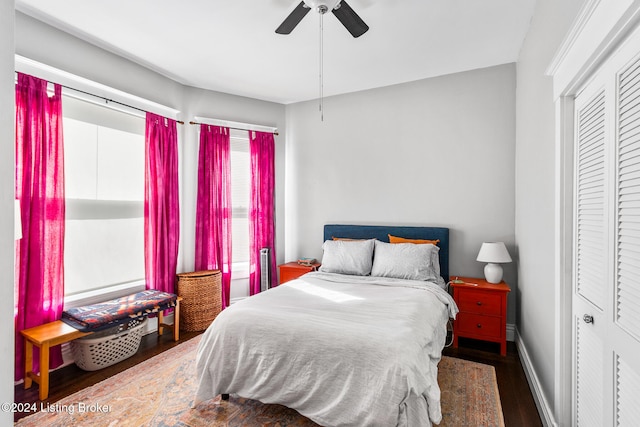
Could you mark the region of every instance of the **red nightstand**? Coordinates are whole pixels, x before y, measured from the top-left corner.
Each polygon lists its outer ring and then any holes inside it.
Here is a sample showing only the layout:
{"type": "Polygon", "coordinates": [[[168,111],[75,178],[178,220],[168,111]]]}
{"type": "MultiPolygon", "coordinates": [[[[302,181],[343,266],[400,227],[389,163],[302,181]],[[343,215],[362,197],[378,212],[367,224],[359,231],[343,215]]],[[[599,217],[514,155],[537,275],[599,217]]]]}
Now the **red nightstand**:
{"type": "Polygon", "coordinates": [[[296,262],[290,262],[278,266],[279,269],[280,279],[279,283],[282,284],[288,281],[295,279],[308,272],[315,271],[319,268],[321,264],[316,262],[309,266],[300,265],[296,262]]]}
{"type": "Polygon", "coordinates": [[[491,284],[484,279],[464,277],[457,277],[462,283],[450,283],[454,291],[453,297],[460,311],[454,323],[454,336],[453,347],[458,348],[458,338],[463,337],[500,343],[500,355],[506,355],[506,319],[507,295],[510,290],[509,286],[503,281],[498,284],[491,284]]]}

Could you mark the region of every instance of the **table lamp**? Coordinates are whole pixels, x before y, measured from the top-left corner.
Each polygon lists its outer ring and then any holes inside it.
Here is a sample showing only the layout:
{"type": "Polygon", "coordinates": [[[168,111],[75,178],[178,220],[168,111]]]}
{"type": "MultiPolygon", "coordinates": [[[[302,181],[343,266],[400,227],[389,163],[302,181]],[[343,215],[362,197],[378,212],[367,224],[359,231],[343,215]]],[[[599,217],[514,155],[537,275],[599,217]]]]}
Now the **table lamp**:
{"type": "Polygon", "coordinates": [[[503,269],[500,263],[506,263],[513,262],[503,242],[484,242],[482,245],[477,257],[477,261],[482,262],[486,262],[487,264],[484,269],[485,278],[490,283],[496,284],[501,282],[503,275],[503,269]]]}

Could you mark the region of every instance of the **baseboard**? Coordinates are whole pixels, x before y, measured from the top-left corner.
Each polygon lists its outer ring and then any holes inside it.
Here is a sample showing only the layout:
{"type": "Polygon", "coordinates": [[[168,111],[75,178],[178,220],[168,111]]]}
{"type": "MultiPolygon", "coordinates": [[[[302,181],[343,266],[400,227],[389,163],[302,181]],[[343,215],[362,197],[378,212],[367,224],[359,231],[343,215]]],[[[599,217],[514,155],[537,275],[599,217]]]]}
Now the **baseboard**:
{"type": "Polygon", "coordinates": [[[558,424],[554,418],[552,409],[543,391],[538,377],[532,363],[524,342],[518,332],[517,328],[514,328],[515,337],[515,341],[522,366],[524,371],[543,425],[547,427],[558,427],[558,424]]]}
{"type": "Polygon", "coordinates": [[[515,340],[515,333],[516,329],[515,324],[507,324],[506,327],[506,340],[512,342],[516,341],[515,340]]]}

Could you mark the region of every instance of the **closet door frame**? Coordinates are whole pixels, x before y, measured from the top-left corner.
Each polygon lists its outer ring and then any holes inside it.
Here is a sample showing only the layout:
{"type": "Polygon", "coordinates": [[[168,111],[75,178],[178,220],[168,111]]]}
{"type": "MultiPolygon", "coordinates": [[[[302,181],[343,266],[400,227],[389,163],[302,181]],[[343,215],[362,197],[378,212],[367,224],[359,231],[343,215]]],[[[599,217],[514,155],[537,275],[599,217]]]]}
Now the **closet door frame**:
{"type": "MultiPolygon", "coordinates": [[[[574,135],[575,97],[579,89],[585,85],[603,63],[635,28],[640,27],[640,2],[629,0],[619,0],[615,2],[606,2],[598,0],[587,0],[568,34],[545,73],[553,78],[553,94],[555,102],[556,135],[555,170],[555,220],[554,247],[556,255],[554,270],[555,304],[555,323],[554,386],[553,401],[549,401],[542,392],[538,392],[536,398],[545,425],[570,426],[575,424],[572,346],[573,332],[573,272],[574,248],[573,217],[574,135]]],[[[532,388],[542,390],[539,383],[532,388]]]]}

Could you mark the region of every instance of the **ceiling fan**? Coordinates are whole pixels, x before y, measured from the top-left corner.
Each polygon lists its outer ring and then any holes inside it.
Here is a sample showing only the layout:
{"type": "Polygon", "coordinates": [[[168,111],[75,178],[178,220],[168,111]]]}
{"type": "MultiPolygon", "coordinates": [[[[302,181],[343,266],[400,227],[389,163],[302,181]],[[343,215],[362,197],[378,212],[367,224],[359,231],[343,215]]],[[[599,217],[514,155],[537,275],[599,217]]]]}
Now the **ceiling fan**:
{"type": "Polygon", "coordinates": [[[303,0],[298,5],[276,30],[277,34],[290,34],[293,30],[312,8],[322,15],[330,10],[353,36],[355,38],[364,34],[369,28],[367,25],[344,0],[303,0]]]}

